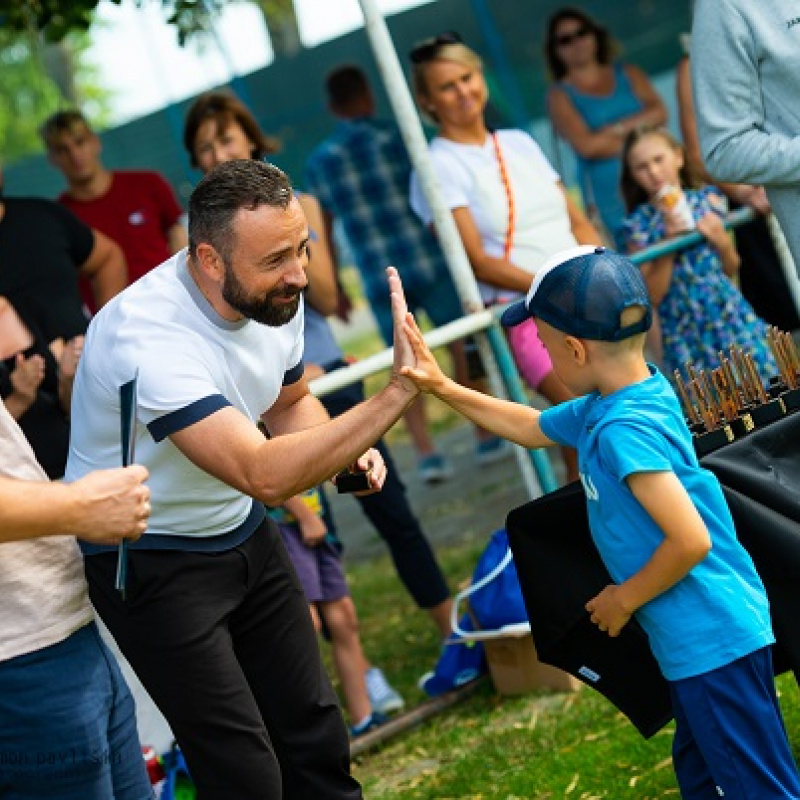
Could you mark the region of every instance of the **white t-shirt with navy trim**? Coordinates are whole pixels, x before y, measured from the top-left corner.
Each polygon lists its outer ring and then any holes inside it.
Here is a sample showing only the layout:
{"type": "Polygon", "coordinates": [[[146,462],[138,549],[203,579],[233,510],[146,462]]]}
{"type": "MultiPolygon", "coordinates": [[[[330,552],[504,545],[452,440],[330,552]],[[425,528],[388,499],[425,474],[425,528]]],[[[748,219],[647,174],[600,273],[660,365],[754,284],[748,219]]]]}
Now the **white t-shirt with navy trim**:
{"type": "Polygon", "coordinates": [[[190,541],[224,535],[259,524],[253,513],[261,505],[194,465],[173,444],[168,437],[230,404],[254,422],[275,403],[283,386],[297,381],[303,373],[303,306],[288,324],[274,328],[249,320],[228,322],[213,309],[188,273],[185,249],[123,291],[96,314],[90,325],[73,388],[71,441],[65,480],[73,481],[93,470],[121,465],[119,387],[138,374],[135,461],[149,468],[152,512],[146,535],[136,544],[144,547],[165,546],[161,537],[186,537],[182,547],[196,549],[190,541]]]}
{"type": "MultiPolygon", "coordinates": [[[[514,200],[515,220],[510,261],[517,266],[533,274],[555,253],[575,246],[564,195],[559,185],[561,179],[531,136],[521,130],[503,129],[496,132],[514,200]]],[[[481,145],[459,143],[439,137],[431,140],[429,152],[431,161],[448,209],[467,207],[474,221],[487,256],[503,257],[508,217],[508,201],[491,135],[481,145]]],[[[422,191],[418,176],[415,171],[411,177],[410,202],[412,208],[425,224],[430,225],[433,219],[432,212],[422,191]]],[[[480,288],[484,303],[503,302],[520,298],[520,294],[481,283],[480,288]]]]}

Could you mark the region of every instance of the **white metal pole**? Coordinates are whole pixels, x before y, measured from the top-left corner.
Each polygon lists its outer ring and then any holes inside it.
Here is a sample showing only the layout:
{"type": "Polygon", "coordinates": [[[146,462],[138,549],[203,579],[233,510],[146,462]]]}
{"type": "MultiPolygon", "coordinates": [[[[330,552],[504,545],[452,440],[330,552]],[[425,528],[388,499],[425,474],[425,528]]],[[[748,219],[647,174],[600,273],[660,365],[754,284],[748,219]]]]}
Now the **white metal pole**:
{"type": "MultiPolygon", "coordinates": [[[[428,145],[405,76],[383,15],[377,7],[375,0],[359,0],[365,20],[365,29],[396,119],[411,160],[431,208],[438,238],[466,313],[473,313],[484,309],[478,287],[458,230],[440,191],[428,154],[428,145]]],[[[484,336],[479,336],[480,349],[492,392],[498,396],[507,396],[496,362],[484,336]]],[[[515,453],[526,489],[532,498],[543,492],[527,451],[517,446],[515,453]]]]}

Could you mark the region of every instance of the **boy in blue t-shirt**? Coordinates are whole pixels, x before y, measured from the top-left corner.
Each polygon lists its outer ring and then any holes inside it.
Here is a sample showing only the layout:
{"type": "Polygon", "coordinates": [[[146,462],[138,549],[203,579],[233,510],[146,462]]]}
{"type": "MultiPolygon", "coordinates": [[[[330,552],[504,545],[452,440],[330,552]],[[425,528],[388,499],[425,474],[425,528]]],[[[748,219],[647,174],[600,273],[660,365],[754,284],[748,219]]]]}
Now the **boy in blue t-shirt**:
{"type": "Polygon", "coordinates": [[[643,347],[652,314],[646,287],[638,269],[626,258],[600,247],[582,246],[556,255],[538,271],[525,300],[508,307],[500,321],[507,326],[535,323],[559,377],[579,398],[544,411],[483,395],[456,384],[441,372],[410,314],[405,329],[418,363],[402,370],[421,390],[430,392],[478,424],[529,449],[556,444],[576,447],[592,537],[614,582],[585,604],[595,625],[615,637],[634,614],[648,634],[651,647],[670,686],[676,726],[672,752],[675,770],[684,800],[723,796],[728,800],[800,798],[800,784],[774,688],[770,645],[774,642],[765,590],[748,554],[739,542],[719,482],[699,465],[677,398],[665,378],[644,360],[643,347]]]}

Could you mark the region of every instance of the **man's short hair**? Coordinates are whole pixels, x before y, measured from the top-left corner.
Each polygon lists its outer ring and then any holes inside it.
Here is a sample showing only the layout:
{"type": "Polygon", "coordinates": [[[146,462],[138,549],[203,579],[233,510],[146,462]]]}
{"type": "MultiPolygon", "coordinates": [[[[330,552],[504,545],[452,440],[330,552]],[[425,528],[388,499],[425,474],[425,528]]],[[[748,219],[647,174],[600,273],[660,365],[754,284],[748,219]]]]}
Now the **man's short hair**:
{"type": "Polygon", "coordinates": [[[198,245],[204,243],[212,245],[225,263],[229,266],[234,246],[233,220],[240,209],[254,210],[262,205],[286,209],[293,198],[293,190],[287,175],[277,167],[269,163],[256,160],[236,160],[220,164],[205,175],[189,197],[188,222],[189,254],[195,258],[198,245]]]}
{"type": "Polygon", "coordinates": [[[46,119],[39,129],[39,133],[46,147],[50,147],[57,136],[66,133],[72,133],[78,128],[83,128],[89,132],[94,133],[93,129],[83,114],[78,109],[68,109],[57,112],[46,119]]]}
{"type": "Polygon", "coordinates": [[[329,103],[332,108],[345,108],[354,101],[369,93],[370,87],[365,73],[358,65],[342,65],[330,72],[326,78],[325,85],[329,103]]]}

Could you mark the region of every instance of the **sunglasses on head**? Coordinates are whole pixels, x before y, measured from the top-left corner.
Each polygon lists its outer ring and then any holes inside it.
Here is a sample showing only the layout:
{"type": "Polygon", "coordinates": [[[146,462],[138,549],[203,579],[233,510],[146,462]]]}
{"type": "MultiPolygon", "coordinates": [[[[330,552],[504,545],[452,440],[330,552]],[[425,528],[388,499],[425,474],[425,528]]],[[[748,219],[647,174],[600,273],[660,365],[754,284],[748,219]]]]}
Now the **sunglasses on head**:
{"type": "Polygon", "coordinates": [[[575,41],[592,33],[592,29],[584,25],[575,30],[574,32],[555,37],[555,44],[558,46],[566,46],[571,44],[575,41]]]}
{"type": "Polygon", "coordinates": [[[434,37],[424,40],[413,47],[409,54],[409,57],[412,63],[417,64],[425,62],[434,58],[442,47],[451,44],[458,44],[463,42],[461,37],[456,31],[446,31],[434,37]]]}

